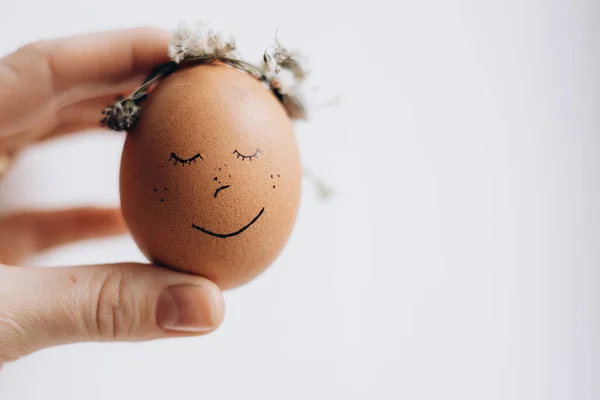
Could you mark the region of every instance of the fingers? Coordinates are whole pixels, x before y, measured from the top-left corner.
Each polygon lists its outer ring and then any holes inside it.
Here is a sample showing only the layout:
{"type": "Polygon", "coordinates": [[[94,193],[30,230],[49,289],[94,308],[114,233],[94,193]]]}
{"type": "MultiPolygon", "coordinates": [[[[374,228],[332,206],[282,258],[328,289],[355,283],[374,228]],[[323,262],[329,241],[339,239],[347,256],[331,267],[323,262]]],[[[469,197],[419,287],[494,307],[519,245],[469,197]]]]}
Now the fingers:
{"type": "MultiPolygon", "coordinates": [[[[41,47],[48,57],[52,65],[52,77],[54,90],[59,93],[74,87],[96,85],[101,88],[110,87],[130,80],[153,69],[159,64],[168,61],[168,45],[170,38],[170,34],[162,29],[148,28],[137,28],[97,33],[59,39],[40,43],[41,47]]],[[[102,92],[97,95],[108,93],[102,92]]]]}
{"type": "Polygon", "coordinates": [[[48,125],[57,126],[55,112],[64,106],[84,100],[126,91],[134,85],[139,85],[146,75],[160,64],[168,60],[168,44],[170,37],[168,32],[154,28],[137,28],[90,34],[37,42],[24,46],[0,60],[0,102],[3,106],[0,110],[0,120],[4,137],[33,129],[28,119],[23,117],[29,113],[35,113],[36,118],[48,125]]]}
{"type": "Polygon", "coordinates": [[[26,212],[6,217],[0,221],[0,261],[6,264],[17,264],[30,255],[77,241],[112,236],[124,233],[127,229],[119,209],[86,208],[72,209],[57,211],[46,211],[26,212]]]}
{"type": "Polygon", "coordinates": [[[168,45],[171,35],[166,31],[157,28],[146,27],[93,33],[36,42],[23,47],[5,58],[7,65],[18,68],[11,68],[17,77],[25,71],[42,79],[35,86],[43,86],[58,95],[77,88],[100,89],[94,96],[83,97],[95,97],[121,90],[124,83],[130,85],[132,79],[146,74],[160,64],[168,60],[168,45]],[[13,63],[13,59],[20,62],[13,63]]]}
{"type": "Polygon", "coordinates": [[[107,105],[115,102],[117,95],[116,93],[96,98],[84,100],[65,107],[58,112],[59,125],[64,125],[76,123],[86,123],[91,127],[93,126],[100,127],[100,121],[102,117],[102,112],[107,105]]]}
{"type": "Polygon", "coordinates": [[[114,134],[119,132],[112,131],[105,127],[98,127],[98,123],[92,124],[88,121],[77,123],[79,122],[65,124],[61,126],[57,129],[48,135],[40,139],[40,143],[46,142],[61,137],[65,137],[69,135],[80,133],[93,129],[104,132],[114,134]]]}
{"type": "Polygon", "coordinates": [[[65,268],[44,268],[0,267],[0,363],[14,360],[44,348],[70,343],[95,341],[140,341],[164,338],[201,335],[215,330],[223,321],[225,309],[222,293],[215,284],[206,279],[176,272],[150,265],[131,264],[65,268]]]}

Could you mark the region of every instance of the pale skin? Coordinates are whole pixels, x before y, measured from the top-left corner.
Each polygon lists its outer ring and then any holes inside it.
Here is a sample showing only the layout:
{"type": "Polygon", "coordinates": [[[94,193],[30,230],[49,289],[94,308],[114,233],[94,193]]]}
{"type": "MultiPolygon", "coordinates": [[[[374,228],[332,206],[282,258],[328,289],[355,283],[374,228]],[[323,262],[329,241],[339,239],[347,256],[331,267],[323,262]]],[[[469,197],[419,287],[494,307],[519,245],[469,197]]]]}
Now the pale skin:
{"type": "MultiPolygon", "coordinates": [[[[212,282],[203,278],[176,272],[148,264],[123,264],[36,268],[23,265],[28,256],[79,240],[127,234],[119,209],[84,208],[43,212],[27,210],[0,219],[0,364],[14,361],[44,348],[75,342],[124,341],[139,341],[186,336],[197,336],[212,332],[220,326],[224,317],[224,303],[221,290],[212,282]]],[[[99,128],[102,109],[118,95],[131,92],[154,67],[166,60],[169,33],[154,28],[138,28],[43,41],[27,45],[0,59],[0,155],[17,153],[28,147],[57,137],[99,128]]]]}

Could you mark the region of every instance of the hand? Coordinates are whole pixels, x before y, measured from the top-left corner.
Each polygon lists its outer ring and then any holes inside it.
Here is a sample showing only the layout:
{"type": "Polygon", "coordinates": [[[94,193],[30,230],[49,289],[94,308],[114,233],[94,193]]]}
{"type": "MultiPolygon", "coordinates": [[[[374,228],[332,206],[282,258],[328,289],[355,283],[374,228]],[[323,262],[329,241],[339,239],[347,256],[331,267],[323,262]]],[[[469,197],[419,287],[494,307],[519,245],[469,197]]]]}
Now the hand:
{"type": "MultiPolygon", "coordinates": [[[[110,236],[124,233],[126,229],[119,211],[111,209],[82,208],[73,210],[25,212],[0,219],[0,363],[15,360],[41,349],[68,343],[90,341],[135,341],[205,334],[217,328],[223,320],[224,304],[221,291],[212,281],[150,265],[136,264],[103,265],[62,268],[28,268],[15,266],[32,254],[78,240],[110,236]]],[[[143,28],[45,41],[25,46],[0,61],[0,154],[16,154],[31,144],[92,128],[98,128],[102,109],[118,95],[132,91],[151,69],[166,60],[168,37],[163,31],[143,28]]]]}

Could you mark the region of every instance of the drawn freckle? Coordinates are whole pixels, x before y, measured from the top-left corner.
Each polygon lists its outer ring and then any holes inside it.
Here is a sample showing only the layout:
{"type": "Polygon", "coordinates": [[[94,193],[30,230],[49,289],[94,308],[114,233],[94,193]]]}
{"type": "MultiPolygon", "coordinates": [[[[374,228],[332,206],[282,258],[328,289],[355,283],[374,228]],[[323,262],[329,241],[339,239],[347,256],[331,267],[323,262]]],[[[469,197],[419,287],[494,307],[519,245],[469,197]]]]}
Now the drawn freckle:
{"type": "Polygon", "coordinates": [[[229,178],[231,178],[231,175],[229,175],[229,178]]]}
{"type": "Polygon", "coordinates": [[[154,192],[157,192],[157,189],[155,187],[154,192]]]}
{"type": "Polygon", "coordinates": [[[164,202],[164,199],[159,200],[162,202],[164,202]]]}
{"type": "Polygon", "coordinates": [[[274,190],[276,186],[274,184],[273,186],[274,190]]]}
{"type": "Polygon", "coordinates": [[[273,179],[273,175],[270,175],[271,179],[273,179]]]}
{"type": "Polygon", "coordinates": [[[278,173],[277,177],[279,178],[280,176],[278,173]]]}
{"type": "Polygon", "coordinates": [[[214,180],[217,181],[219,179],[216,177],[214,177],[214,180]]]}
{"type": "Polygon", "coordinates": [[[165,186],[164,190],[167,191],[167,188],[165,186]]]}
{"type": "Polygon", "coordinates": [[[219,171],[221,171],[221,168],[219,168],[219,171]]]}

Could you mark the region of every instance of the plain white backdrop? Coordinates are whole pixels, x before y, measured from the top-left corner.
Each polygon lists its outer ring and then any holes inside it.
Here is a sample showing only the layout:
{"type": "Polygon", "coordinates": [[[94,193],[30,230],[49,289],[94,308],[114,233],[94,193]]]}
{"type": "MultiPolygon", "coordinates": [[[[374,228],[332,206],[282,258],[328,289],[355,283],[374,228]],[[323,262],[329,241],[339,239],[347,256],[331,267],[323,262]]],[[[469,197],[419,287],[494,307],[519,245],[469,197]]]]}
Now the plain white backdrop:
{"type": "MultiPolygon", "coordinates": [[[[157,25],[173,29],[180,20],[207,19],[222,22],[236,33],[245,54],[260,54],[278,26],[281,40],[305,49],[325,86],[342,97],[343,104],[320,114],[309,124],[298,126],[297,134],[306,164],[335,186],[338,195],[329,202],[321,203],[307,183],[297,227],[286,249],[268,272],[249,285],[226,294],[227,318],[218,332],[202,338],[133,344],[81,344],[45,350],[7,366],[0,374],[0,400],[64,399],[323,399],[590,400],[600,398],[599,265],[600,205],[600,4],[593,0],[518,0],[340,1],[74,0],[5,0],[0,15],[0,54],[33,40],[118,27],[157,25]]],[[[50,207],[89,204],[118,204],[118,168],[123,136],[93,132],[29,151],[0,188],[0,209],[3,213],[22,207],[50,207]]],[[[30,263],[47,266],[144,260],[131,240],[127,237],[76,244],[43,255],[30,263]]]]}

